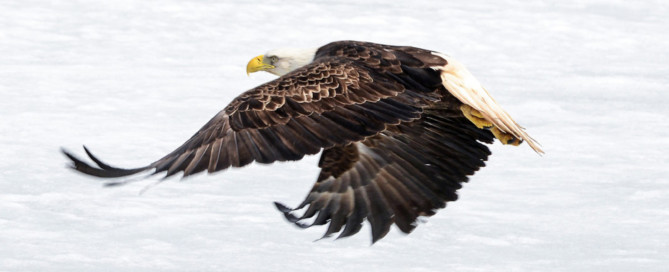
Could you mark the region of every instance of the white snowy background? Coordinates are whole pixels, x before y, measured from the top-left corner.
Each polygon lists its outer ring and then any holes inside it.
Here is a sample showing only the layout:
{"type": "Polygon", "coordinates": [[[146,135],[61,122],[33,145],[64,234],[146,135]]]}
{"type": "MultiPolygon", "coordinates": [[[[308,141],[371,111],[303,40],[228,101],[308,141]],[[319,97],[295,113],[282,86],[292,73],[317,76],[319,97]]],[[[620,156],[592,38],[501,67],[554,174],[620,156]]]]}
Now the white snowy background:
{"type": "Polygon", "coordinates": [[[2,0],[0,4],[0,271],[667,271],[669,264],[669,54],[669,5],[667,1],[456,1],[176,1],[52,1],[2,0]],[[110,164],[124,167],[143,166],[177,147],[239,93],[273,78],[270,74],[244,74],[248,59],[277,47],[316,47],[342,38],[427,48],[453,55],[465,63],[494,96],[543,146],[547,155],[539,156],[526,147],[492,146],[493,156],[460,192],[461,198],[405,236],[394,227],[386,238],[370,247],[369,226],[350,239],[316,241],[326,228],[299,229],[286,222],[270,203],[277,200],[293,206],[302,201],[317,176],[317,155],[292,163],[259,165],[185,179],[174,178],[140,195],[140,191],[155,179],[115,188],[102,188],[102,181],[67,170],[61,146],[83,156],[82,143],[110,164]]]}

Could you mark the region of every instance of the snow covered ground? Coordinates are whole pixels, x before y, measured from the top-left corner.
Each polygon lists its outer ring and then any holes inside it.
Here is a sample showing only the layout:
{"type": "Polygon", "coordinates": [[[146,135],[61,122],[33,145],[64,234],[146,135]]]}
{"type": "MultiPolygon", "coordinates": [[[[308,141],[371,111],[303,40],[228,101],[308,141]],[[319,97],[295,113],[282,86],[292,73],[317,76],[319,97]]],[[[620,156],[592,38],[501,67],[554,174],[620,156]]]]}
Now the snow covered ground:
{"type": "Polygon", "coordinates": [[[669,265],[669,72],[669,5],[667,1],[459,1],[294,1],[48,1],[5,0],[0,5],[0,271],[528,271],[665,271],[669,265]],[[152,180],[111,189],[100,187],[101,181],[67,170],[60,146],[83,155],[83,143],[109,163],[127,167],[144,165],[178,146],[237,94],[274,77],[268,74],[245,75],[245,62],[271,48],[293,46],[315,47],[341,38],[417,46],[441,51],[459,57],[497,99],[545,148],[547,155],[539,157],[526,146],[515,148],[495,144],[489,163],[460,192],[460,198],[406,236],[395,229],[384,239],[370,247],[369,227],[350,239],[314,241],[325,231],[322,227],[302,230],[288,224],[270,203],[275,200],[294,205],[300,202],[315,180],[317,156],[299,162],[250,167],[164,183],[138,195],[152,180]]]}

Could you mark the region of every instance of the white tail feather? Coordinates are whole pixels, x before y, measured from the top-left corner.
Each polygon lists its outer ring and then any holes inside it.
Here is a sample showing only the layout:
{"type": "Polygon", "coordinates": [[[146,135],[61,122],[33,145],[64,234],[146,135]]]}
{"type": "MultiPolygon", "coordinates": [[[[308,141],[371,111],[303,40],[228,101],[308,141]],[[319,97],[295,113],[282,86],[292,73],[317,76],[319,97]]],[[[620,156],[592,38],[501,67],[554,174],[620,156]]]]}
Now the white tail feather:
{"type": "Polygon", "coordinates": [[[501,131],[508,133],[527,142],[530,147],[536,152],[541,154],[544,153],[539,144],[519,125],[510,116],[490,95],[487,91],[471,73],[466,68],[463,64],[449,56],[439,53],[434,52],[433,54],[443,58],[448,62],[445,66],[431,67],[441,71],[442,84],[448,91],[462,102],[477,110],[483,115],[486,120],[490,122],[501,131]]]}

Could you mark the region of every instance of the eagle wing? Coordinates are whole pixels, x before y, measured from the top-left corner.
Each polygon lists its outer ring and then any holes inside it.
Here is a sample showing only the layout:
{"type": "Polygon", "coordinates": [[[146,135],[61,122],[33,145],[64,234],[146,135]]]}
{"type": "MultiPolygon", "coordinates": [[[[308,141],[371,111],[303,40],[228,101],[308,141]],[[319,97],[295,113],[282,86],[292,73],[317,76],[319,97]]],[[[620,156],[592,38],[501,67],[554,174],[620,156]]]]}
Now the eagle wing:
{"type": "Polygon", "coordinates": [[[291,209],[280,203],[275,203],[288,220],[302,227],[329,223],[324,238],[340,231],[339,237],[347,237],[359,231],[365,218],[370,222],[373,243],[385,236],[394,222],[402,232],[409,233],[415,228],[417,216],[432,216],[436,209],[445,207],[445,202],[457,200],[456,190],[461,189],[461,183],[468,180],[467,176],[484,166],[484,162],[491,153],[483,143],[492,143],[494,137],[490,131],[479,129],[465,118],[457,108],[424,111],[422,118],[393,126],[381,133],[363,141],[325,149],[318,164],[322,169],[315,184],[303,202],[295,209],[291,209]],[[292,211],[307,207],[302,216],[296,216],[292,211]],[[305,219],[316,217],[311,223],[304,223],[305,219]]]}
{"type": "Polygon", "coordinates": [[[64,154],[71,159],[73,168],[80,172],[99,177],[110,178],[126,176],[153,169],[155,174],[165,172],[168,177],[180,172],[185,176],[204,171],[213,172],[232,167],[240,167],[255,161],[262,163],[271,163],[275,161],[300,160],[305,154],[317,154],[320,149],[346,145],[376,135],[388,126],[417,119],[424,107],[438,99],[436,89],[424,88],[409,88],[400,82],[401,77],[390,77],[357,61],[333,57],[323,57],[307,65],[277,79],[241,94],[177,149],[160,159],[144,167],[124,169],[111,166],[101,161],[86,149],[87,153],[97,166],[92,166],[63,149],[64,154]]]}

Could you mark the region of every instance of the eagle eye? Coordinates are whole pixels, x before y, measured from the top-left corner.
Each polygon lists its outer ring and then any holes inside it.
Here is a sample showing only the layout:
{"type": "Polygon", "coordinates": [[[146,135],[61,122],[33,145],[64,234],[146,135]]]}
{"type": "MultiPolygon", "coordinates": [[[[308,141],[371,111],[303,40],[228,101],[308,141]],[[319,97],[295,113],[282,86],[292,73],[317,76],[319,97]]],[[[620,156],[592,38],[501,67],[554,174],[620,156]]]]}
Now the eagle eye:
{"type": "Polygon", "coordinates": [[[277,62],[278,61],[278,57],[276,56],[270,56],[270,60],[271,64],[273,64],[277,62]]]}

